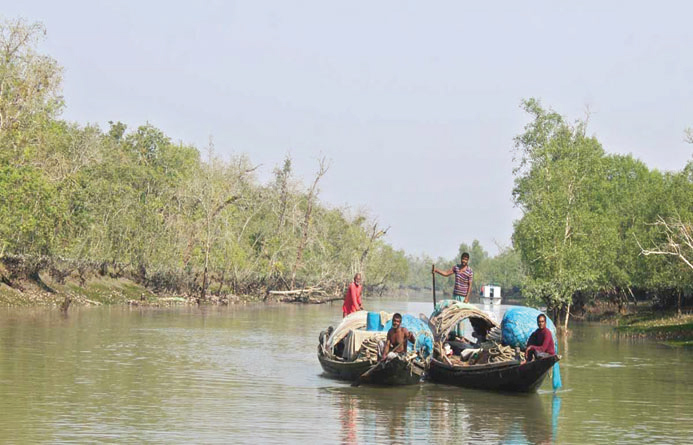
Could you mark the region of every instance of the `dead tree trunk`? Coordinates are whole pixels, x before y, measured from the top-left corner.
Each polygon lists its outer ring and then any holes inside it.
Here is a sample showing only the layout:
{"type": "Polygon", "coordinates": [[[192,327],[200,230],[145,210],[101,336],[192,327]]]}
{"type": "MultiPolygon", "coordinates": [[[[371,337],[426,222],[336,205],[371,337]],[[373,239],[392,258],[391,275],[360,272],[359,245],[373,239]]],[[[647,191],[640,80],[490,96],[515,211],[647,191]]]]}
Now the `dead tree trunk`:
{"type": "Polygon", "coordinates": [[[368,243],[362,253],[358,266],[360,271],[363,269],[365,262],[374,242],[386,234],[390,227],[383,230],[380,230],[376,221],[371,228],[369,239],[368,243]]]}
{"type": "Polygon", "coordinates": [[[294,289],[296,273],[301,264],[302,260],[303,252],[307,244],[311,219],[313,204],[318,192],[317,187],[318,183],[321,178],[327,171],[328,167],[324,158],[320,160],[319,166],[319,170],[308,194],[307,199],[306,211],[304,215],[304,220],[302,226],[302,234],[297,251],[296,259],[292,269],[290,286],[290,290],[294,289]]]}

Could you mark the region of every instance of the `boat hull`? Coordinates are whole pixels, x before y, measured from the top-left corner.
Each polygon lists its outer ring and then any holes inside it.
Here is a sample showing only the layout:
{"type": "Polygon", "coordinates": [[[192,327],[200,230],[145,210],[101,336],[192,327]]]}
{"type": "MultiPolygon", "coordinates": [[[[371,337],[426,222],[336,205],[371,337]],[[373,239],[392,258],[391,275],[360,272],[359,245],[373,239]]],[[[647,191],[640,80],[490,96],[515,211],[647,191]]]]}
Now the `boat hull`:
{"type": "Polygon", "coordinates": [[[351,381],[355,381],[365,372],[372,367],[375,363],[366,360],[362,361],[354,361],[350,362],[337,360],[331,358],[319,352],[318,357],[319,360],[324,372],[331,377],[342,380],[351,381]]]}
{"type": "Polygon", "coordinates": [[[365,378],[361,379],[361,377],[364,373],[372,368],[376,364],[366,360],[353,362],[342,361],[333,359],[319,352],[318,358],[325,373],[331,377],[343,380],[354,382],[360,379],[361,383],[376,385],[396,386],[416,384],[422,381],[425,371],[425,364],[417,360],[407,361],[398,357],[380,365],[370,373],[365,378]]]}
{"type": "Polygon", "coordinates": [[[522,364],[518,361],[511,361],[489,364],[465,366],[451,365],[435,359],[431,360],[428,378],[433,382],[478,389],[514,392],[535,392],[543,382],[549,370],[561,358],[555,355],[522,364]]]}
{"type": "Polygon", "coordinates": [[[392,386],[401,385],[410,385],[420,383],[425,372],[425,365],[417,360],[407,361],[397,357],[382,365],[371,373],[365,383],[380,385],[388,385],[392,386]]]}

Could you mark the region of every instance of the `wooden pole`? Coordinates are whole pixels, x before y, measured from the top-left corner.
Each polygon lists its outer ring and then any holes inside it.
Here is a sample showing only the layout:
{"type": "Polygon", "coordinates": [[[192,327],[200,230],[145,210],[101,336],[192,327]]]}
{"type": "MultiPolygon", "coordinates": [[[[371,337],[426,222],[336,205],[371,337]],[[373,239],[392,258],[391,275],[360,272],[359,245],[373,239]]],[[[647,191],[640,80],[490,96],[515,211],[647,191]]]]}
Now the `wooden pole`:
{"type": "Polygon", "coordinates": [[[434,311],[436,307],[436,293],[435,266],[436,265],[432,264],[432,279],[433,291],[433,295],[434,311]]]}

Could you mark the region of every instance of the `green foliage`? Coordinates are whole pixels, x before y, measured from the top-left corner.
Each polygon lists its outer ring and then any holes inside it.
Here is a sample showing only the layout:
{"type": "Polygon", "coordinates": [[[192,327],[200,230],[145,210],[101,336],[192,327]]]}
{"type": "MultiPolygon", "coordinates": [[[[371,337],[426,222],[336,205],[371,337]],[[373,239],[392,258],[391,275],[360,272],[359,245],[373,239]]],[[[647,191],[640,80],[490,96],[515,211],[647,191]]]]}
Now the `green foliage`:
{"type": "Polygon", "coordinates": [[[691,273],[683,273],[682,268],[669,258],[647,259],[640,255],[639,243],[650,245],[661,243],[663,234],[653,223],[659,218],[681,215],[689,222],[693,216],[693,184],[688,171],[663,174],[655,170],[651,171],[641,162],[629,156],[606,155],[596,138],[586,136],[584,121],[570,125],[557,113],[543,109],[537,100],[531,99],[524,102],[522,107],[534,118],[515,140],[518,158],[513,198],[524,214],[515,224],[513,240],[527,275],[522,291],[532,304],[544,304],[551,310],[568,311],[572,304],[583,305],[595,298],[605,298],[620,304],[634,296],[633,289],[640,294],[690,292],[691,273]]]}
{"type": "Polygon", "coordinates": [[[25,151],[40,144],[40,130],[61,112],[63,104],[60,94],[61,69],[55,60],[47,56],[38,54],[33,47],[45,36],[45,28],[39,23],[28,23],[22,19],[0,21],[0,141],[2,148],[1,159],[17,162],[25,162],[25,151]]]}
{"type": "MultiPolygon", "coordinates": [[[[164,132],[148,124],[129,130],[122,122],[112,121],[107,131],[58,119],[64,103],[60,95],[61,69],[55,60],[36,52],[35,46],[45,33],[43,26],[18,20],[0,22],[0,254],[57,256],[129,268],[145,283],[167,277],[186,280],[185,289],[205,293],[227,288],[239,293],[319,285],[330,291],[340,291],[356,272],[363,272],[366,287],[377,291],[404,283],[415,288],[431,287],[431,264],[447,270],[459,261],[459,254],[469,251],[475,275],[473,293],[487,283],[499,283],[507,296],[521,287],[530,301],[561,310],[597,298],[622,299],[654,295],[663,306],[672,306],[672,296],[693,299],[693,272],[672,255],[640,256],[641,248],[667,245],[669,234],[656,221],[691,223],[693,219],[693,160],[681,172],[661,173],[628,156],[607,155],[595,137],[586,136],[586,123],[569,124],[558,113],[545,109],[533,98],[522,104],[533,119],[516,139],[517,161],[513,197],[524,216],[514,224],[513,246],[491,258],[476,239],[471,245],[461,244],[456,259],[409,258],[383,241],[387,230],[366,215],[341,208],[329,208],[319,203],[317,182],[327,169],[323,164],[309,188],[294,177],[291,157],[282,160],[269,184],[259,184],[245,155],[219,159],[210,144],[205,160],[196,147],[173,142],[164,132]]],[[[440,278],[436,283],[440,291],[451,293],[454,281],[440,278]]]]}
{"type": "Polygon", "coordinates": [[[613,254],[613,250],[604,247],[613,246],[614,228],[608,215],[608,207],[603,199],[599,199],[604,175],[604,152],[596,139],[586,136],[584,123],[579,122],[574,126],[567,123],[556,112],[546,112],[535,99],[524,102],[524,109],[535,118],[516,139],[516,146],[520,159],[513,192],[515,202],[523,211],[523,217],[516,222],[513,238],[528,272],[528,280],[525,294],[536,302],[540,301],[551,309],[569,306],[575,293],[597,289],[603,282],[603,265],[613,254]]]}
{"type": "Polygon", "coordinates": [[[488,259],[484,264],[485,267],[480,270],[482,279],[477,282],[477,286],[481,286],[488,283],[494,283],[499,285],[502,289],[502,294],[504,298],[511,297],[519,297],[521,285],[525,278],[520,256],[517,251],[509,247],[503,249],[494,257],[488,259]]]}
{"type": "Polygon", "coordinates": [[[295,281],[297,286],[321,285],[328,290],[340,290],[356,272],[363,272],[366,284],[379,289],[401,283],[409,272],[403,252],[395,251],[380,239],[386,233],[364,215],[349,216],[346,209],[328,209],[317,201],[317,181],[326,170],[321,164],[321,172],[309,190],[293,177],[291,158],[286,158],[268,185],[258,184],[253,174],[254,169],[246,156],[233,156],[225,161],[216,156],[211,143],[204,160],[197,148],[174,142],[160,130],[147,123],[130,131],[125,124],[112,120],[106,133],[94,126],[81,126],[56,119],[63,106],[60,94],[61,69],[53,59],[36,53],[34,46],[45,33],[43,26],[18,20],[0,23],[0,144],[0,254],[17,254],[59,256],[129,269],[145,284],[154,279],[155,285],[181,289],[181,284],[165,283],[166,279],[189,280],[183,287],[204,296],[210,291],[260,292],[260,288],[283,289],[295,281]]]}
{"type": "Polygon", "coordinates": [[[64,213],[64,202],[55,187],[49,183],[43,174],[39,171],[30,167],[21,167],[17,168],[7,165],[0,165],[0,254],[8,252],[22,254],[47,255],[53,253],[57,237],[63,224],[61,217],[64,213]]]}

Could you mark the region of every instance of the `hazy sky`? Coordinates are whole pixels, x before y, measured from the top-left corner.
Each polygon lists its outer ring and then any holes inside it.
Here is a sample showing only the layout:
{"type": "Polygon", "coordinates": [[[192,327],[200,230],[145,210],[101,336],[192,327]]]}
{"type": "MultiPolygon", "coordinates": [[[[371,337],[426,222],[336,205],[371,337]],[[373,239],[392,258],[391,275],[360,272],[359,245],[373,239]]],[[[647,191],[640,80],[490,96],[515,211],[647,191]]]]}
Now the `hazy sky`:
{"type": "Polygon", "coordinates": [[[48,35],[41,48],[64,66],[65,119],[107,127],[108,120],[123,121],[132,128],[148,121],[174,139],[205,148],[211,134],[219,154],[246,153],[260,168],[261,181],[290,153],[298,175],[308,184],[322,155],[332,164],[322,183],[320,199],[327,205],[366,209],[389,229],[387,241],[409,253],[453,257],[460,243],[478,239],[491,254],[510,242],[513,220],[521,216],[511,201],[514,138],[529,120],[519,107],[522,98],[535,97],[573,121],[591,112],[589,129],[610,153],[631,153],[654,169],[680,170],[691,157],[693,146],[683,142],[685,128],[693,125],[693,2],[530,2],[286,1],[206,2],[142,1],[0,1],[5,18],[21,17],[46,24],[48,35]]]}

